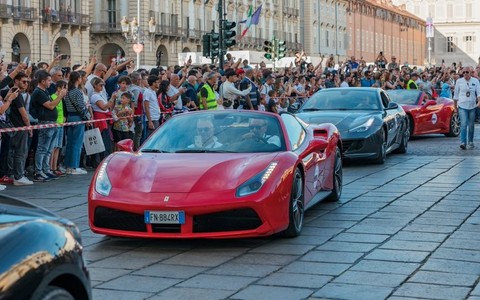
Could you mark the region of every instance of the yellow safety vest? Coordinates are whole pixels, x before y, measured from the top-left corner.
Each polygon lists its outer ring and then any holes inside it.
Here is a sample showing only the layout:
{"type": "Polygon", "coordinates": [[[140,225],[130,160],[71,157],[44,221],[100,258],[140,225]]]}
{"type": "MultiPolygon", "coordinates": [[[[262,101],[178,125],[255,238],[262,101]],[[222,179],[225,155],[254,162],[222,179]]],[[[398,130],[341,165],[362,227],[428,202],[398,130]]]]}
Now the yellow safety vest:
{"type": "MultiPolygon", "coordinates": [[[[202,87],[202,89],[205,88],[208,94],[207,97],[206,102],[207,100],[207,106],[208,110],[216,110],[217,108],[217,101],[215,93],[211,87],[208,83],[205,83],[202,87]]],[[[204,109],[201,93],[199,91],[199,95],[198,95],[200,100],[199,103],[200,109],[204,109]]]]}
{"type": "Polygon", "coordinates": [[[415,81],[414,81],[410,79],[407,83],[407,90],[408,90],[412,89],[410,87],[410,83],[414,83],[414,84],[416,88],[414,89],[418,89],[418,86],[415,81]]]}

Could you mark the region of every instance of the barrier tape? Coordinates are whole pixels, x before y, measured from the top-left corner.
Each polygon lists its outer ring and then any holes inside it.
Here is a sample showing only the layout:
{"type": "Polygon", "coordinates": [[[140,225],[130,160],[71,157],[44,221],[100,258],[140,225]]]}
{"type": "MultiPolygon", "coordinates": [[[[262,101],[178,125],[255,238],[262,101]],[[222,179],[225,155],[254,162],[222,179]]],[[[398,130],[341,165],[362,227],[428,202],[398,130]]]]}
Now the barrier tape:
{"type": "MultiPolygon", "coordinates": [[[[34,125],[19,127],[8,128],[0,129],[0,133],[25,131],[29,130],[38,129],[42,129],[60,127],[71,126],[85,124],[93,123],[97,122],[108,121],[113,120],[113,118],[106,118],[104,119],[99,119],[84,121],[70,122],[60,123],[62,124],[56,123],[51,123],[34,125]]],[[[120,117],[117,119],[123,119],[142,116],[143,115],[133,115],[135,116],[124,117],[120,117]]]]}

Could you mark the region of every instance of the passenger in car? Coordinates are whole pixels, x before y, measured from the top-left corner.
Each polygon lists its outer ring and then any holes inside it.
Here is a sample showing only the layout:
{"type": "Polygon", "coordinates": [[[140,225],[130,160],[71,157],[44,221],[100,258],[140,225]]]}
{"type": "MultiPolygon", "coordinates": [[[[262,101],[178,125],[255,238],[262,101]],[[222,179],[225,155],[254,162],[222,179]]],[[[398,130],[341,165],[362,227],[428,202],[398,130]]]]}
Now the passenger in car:
{"type": "Polygon", "coordinates": [[[215,149],[221,147],[222,145],[214,134],[215,132],[215,128],[213,123],[211,119],[206,118],[202,118],[197,121],[196,131],[196,135],[194,137],[194,143],[188,146],[187,148],[215,149]]]}

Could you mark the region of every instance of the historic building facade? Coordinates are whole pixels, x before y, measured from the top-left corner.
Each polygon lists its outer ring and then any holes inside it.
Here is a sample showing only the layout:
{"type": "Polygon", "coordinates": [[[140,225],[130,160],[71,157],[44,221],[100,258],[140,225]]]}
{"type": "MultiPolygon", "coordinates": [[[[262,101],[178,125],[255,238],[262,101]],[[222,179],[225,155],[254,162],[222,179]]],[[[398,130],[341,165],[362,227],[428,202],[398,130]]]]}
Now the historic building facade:
{"type": "MultiPolygon", "coordinates": [[[[20,1],[6,0],[0,0],[0,54],[4,60],[18,62],[22,61],[27,57],[33,62],[45,61],[50,62],[56,55],[63,54],[72,56],[72,64],[81,63],[88,60],[90,55],[89,42],[89,15],[87,2],[78,0],[24,0],[20,1]]],[[[67,63],[63,60],[62,64],[67,63]]]]}
{"type": "Polygon", "coordinates": [[[480,63],[480,13],[480,1],[474,0],[395,0],[396,4],[401,5],[406,8],[409,12],[424,20],[428,18],[432,18],[434,29],[434,36],[431,40],[431,63],[434,65],[440,65],[443,59],[447,65],[456,62],[460,62],[464,65],[475,65],[480,63]]]}
{"type": "MultiPolygon", "coordinates": [[[[145,46],[140,54],[140,65],[146,66],[163,65],[172,65],[178,63],[178,54],[184,52],[202,52],[202,35],[213,30],[218,33],[218,0],[205,1],[177,0],[170,1],[158,0],[137,1],[119,0],[106,0],[101,2],[95,1],[89,1],[92,13],[90,31],[91,39],[90,50],[106,62],[119,54],[135,58],[136,54],[133,49],[133,45],[139,41],[145,46]],[[139,26],[138,40],[134,39],[131,32],[132,23],[139,26]],[[122,27],[122,19],[129,24],[129,32],[124,34],[122,27]]],[[[299,14],[298,1],[292,0],[269,0],[265,1],[237,0],[224,0],[224,16],[227,21],[236,21],[237,25],[236,31],[238,36],[244,28],[240,21],[246,18],[248,8],[251,4],[254,10],[262,4],[262,12],[259,24],[251,27],[249,31],[245,37],[237,40],[237,45],[229,50],[243,50],[262,51],[264,41],[274,36],[285,40],[290,55],[302,48],[299,39],[299,14]]]]}
{"type": "Polygon", "coordinates": [[[425,31],[425,20],[415,16],[401,7],[396,6],[389,0],[348,0],[347,7],[347,21],[348,33],[350,44],[348,51],[348,56],[354,56],[358,59],[363,57],[366,62],[374,62],[380,51],[383,53],[389,62],[392,56],[396,57],[398,62],[403,64],[406,63],[412,65],[425,65],[426,42],[425,31]]]}
{"type": "Polygon", "coordinates": [[[337,61],[344,61],[350,46],[348,38],[347,17],[346,10],[348,6],[348,2],[343,0],[336,1],[328,0],[307,0],[300,1],[301,9],[301,16],[300,31],[301,41],[304,46],[307,55],[320,57],[323,55],[328,56],[333,54],[337,61]]]}

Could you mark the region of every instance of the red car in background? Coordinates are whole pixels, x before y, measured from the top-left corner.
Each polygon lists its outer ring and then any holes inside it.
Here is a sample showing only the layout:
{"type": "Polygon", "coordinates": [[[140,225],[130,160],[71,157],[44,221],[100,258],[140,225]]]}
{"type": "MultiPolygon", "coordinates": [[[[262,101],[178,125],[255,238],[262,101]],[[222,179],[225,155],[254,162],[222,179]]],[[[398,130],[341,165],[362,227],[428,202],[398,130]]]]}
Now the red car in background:
{"type": "Polygon", "coordinates": [[[262,112],[229,110],[209,111],[176,114],[154,132],[136,152],[131,151],[132,140],[119,141],[119,147],[126,151],[113,153],[102,162],[92,180],[88,196],[89,224],[93,232],[114,236],[149,238],[235,238],[271,235],[280,232],[289,237],[298,236],[302,231],[305,211],[321,200],[338,201],[342,191],[342,170],[341,141],[337,128],[331,124],[308,125],[287,112],[280,115],[262,112]]]}
{"type": "Polygon", "coordinates": [[[411,136],[437,133],[444,134],[449,137],[455,137],[459,135],[460,131],[460,123],[458,114],[454,109],[454,100],[441,97],[435,98],[428,94],[419,90],[388,90],[387,93],[392,101],[402,106],[409,118],[410,134],[411,136]]]}

